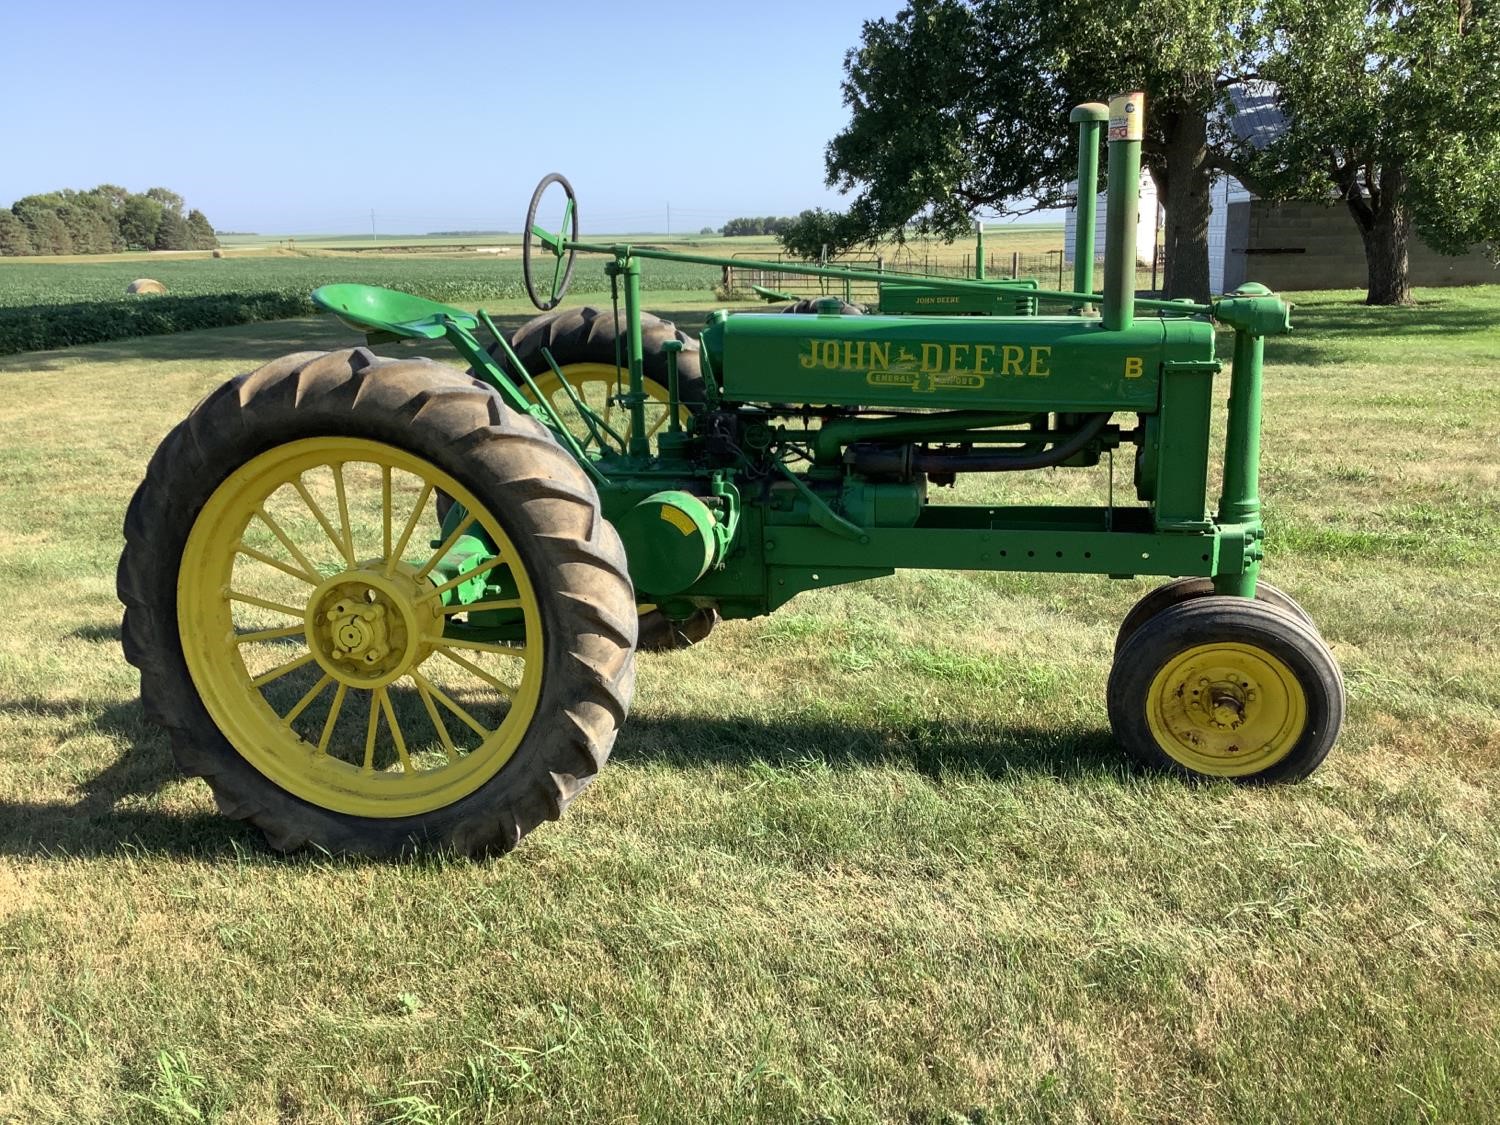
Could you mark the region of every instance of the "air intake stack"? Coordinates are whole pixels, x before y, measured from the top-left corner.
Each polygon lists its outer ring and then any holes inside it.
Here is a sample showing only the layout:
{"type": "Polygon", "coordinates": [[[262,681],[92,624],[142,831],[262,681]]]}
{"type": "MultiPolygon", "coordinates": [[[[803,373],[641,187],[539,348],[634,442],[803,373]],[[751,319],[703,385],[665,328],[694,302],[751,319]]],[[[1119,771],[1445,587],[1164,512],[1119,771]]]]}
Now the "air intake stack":
{"type": "Polygon", "coordinates": [[[1109,104],[1108,144],[1107,223],[1102,315],[1104,326],[1112,331],[1133,325],[1139,205],[1139,183],[1145,114],[1145,95],[1141,91],[1115,96],[1109,104]]]}

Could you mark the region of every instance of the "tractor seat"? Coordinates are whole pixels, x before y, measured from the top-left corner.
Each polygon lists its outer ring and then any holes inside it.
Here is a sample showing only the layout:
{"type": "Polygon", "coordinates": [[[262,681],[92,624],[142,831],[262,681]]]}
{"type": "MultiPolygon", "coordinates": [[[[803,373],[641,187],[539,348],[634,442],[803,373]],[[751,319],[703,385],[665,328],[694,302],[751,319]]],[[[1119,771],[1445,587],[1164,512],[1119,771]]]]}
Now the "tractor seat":
{"type": "Polygon", "coordinates": [[[361,332],[386,334],[407,339],[439,339],[445,336],[448,321],[466,330],[474,330],[479,322],[475,316],[453,307],[396,290],[360,284],[332,284],[319,287],[311,293],[311,299],[318,306],[337,315],[344,323],[361,332]]]}

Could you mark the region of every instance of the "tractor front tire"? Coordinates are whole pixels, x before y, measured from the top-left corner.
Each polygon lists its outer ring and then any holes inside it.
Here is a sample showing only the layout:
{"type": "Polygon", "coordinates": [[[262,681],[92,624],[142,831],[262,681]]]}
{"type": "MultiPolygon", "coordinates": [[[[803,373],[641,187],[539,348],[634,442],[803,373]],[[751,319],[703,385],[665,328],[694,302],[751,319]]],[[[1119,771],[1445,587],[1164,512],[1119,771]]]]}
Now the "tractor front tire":
{"type": "MultiPolygon", "coordinates": [[[[1205,577],[1189,577],[1175,580],[1149,591],[1131,609],[1119,626],[1114,650],[1116,654],[1145,622],[1168,608],[1201,598],[1216,595],[1213,580],[1205,577]]],[[[1257,583],[1255,600],[1285,611],[1302,622],[1316,634],[1318,628],[1310,615],[1291,595],[1262,580],[1257,583]]]]}
{"type": "Polygon", "coordinates": [[[224,814],[259,827],[272,847],[384,856],[429,848],[472,855],[507,851],[543,820],[555,819],[600,771],[627,713],[634,686],[635,601],[621,545],[583,471],[536,421],[511,411],[492,390],[441,363],[382,359],[359,349],[288,356],[218,387],[163,439],[127,511],[117,582],[126,658],[139,669],[145,714],[168,731],[179,767],[206,780],[224,814]],[[461,500],[492,543],[487,581],[506,581],[516,639],[490,645],[462,639],[441,590],[410,558],[440,560],[428,497],[438,488],[461,500]]]}
{"type": "Polygon", "coordinates": [[[1286,611],[1253,599],[1210,595],[1196,598],[1163,610],[1145,622],[1117,653],[1108,683],[1108,710],[1116,741],[1143,766],[1198,778],[1226,779],[1243,783],[1289,782],[1303,779],[1319,766],[1336,740],[1346,706],[1342,675],[1327,645],[1307,624],[1286,611]]]}

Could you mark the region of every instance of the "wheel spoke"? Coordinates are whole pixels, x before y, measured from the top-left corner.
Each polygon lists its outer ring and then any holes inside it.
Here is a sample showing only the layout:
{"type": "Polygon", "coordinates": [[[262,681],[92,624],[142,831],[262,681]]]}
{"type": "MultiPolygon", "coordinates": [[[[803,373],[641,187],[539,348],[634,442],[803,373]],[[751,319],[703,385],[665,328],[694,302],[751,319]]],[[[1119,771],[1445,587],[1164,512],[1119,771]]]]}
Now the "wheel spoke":
{"type": "Polygon", "coordinates": [[[445,646],[476,651],[482,651],[515,657],[526,658],[524,649],[465,639],[445,636],[441,642],[445,646]]]}
{"type": "Polygon", "coordinates": [[[333,679],[332,675],[326,674],[305,694],[287,715],[283,717],[282,722],[289,727],[316,698],[321,694],[323,690],[333,679]]]}
{"type": "Polygon", "coordinates": [[[666,410],[648,429],[646,435],[648,438],[656,434],[659,429],[666,423],[670,414],[670,410],[666,410]]]}
{"type": "Polygon", "coordinates": [[[483,738],[487,738],[494,732],[480,724],[474,717],[418,672],[413,670],[410,674],[419,685],[425,687],[437,701],[441,702],[457,717],[483,738]]]}
{"type": "Polygon", "coordinates": [[[305,625],[298,625],[283,628],[262,630],[253,632],[236,634],[233,642],[237,645],[255,642],[272,640],[303,635],[305,631],[305,625]]]}
{"type": "Polygon", "coordinates": [[[475,521],[470,520],[461,523],[454,528],[414,576],[416,580],[420,581],[452,550],[462,536],[473,526],[475,521]]]}
{"type": "Polygon", "coordinates": [[[418,601],[425,601],[433,597],[437,596],[491,570],[506,560],[497,555],[485,562],[457,576],[445,583],[432,589],[422,596],[418,601]]]}
{"type": "Polygon", "coordinates": [[[376,691],[376,696],[384,713],[403,772],[410,773],[414,770],[387,688],[383,686],[376,691]]]}
{"type": "Polygon", "coordinates": [[[380,709],[375,698],[371,697],[369,711],[362,769],[367,772],[373,771],[374,753],[380,715],[380,709]]]}
{"type": "MultiPolygon", "coordinates": [[[[551,288],[550,297],[554,303],[560,299],[560,288],[564,263],[566,259],[559,241],[558,255],[554,268],[554,274],[551,288]]],[[[563,218],[558,234],[559,240],[567,239],[569,223],[574,209],[573,201],[570,197],[566,202],[563,218]]]]}
{"type": "Polygon", "coordinates": [[[310,512],[321,526],[329,538],[339,550],[350,568],[356,564],[353,555],[309,492],[300,476],[291,482],[310,512]]]}
{"type": "Polygon", "coordinates": [[[414,678],[421,699],[450,764],[458,760],[458,753],[444,724],[424,680],[419,677],[414,678]]]}
{"type": "Polygon", "coordinates": [[[348,691],[348,685],[341,682],[337,688],[322,730],[317,748],[319,753],[326,754],[342,706],[348,691]]]}
{"type": "Polygon", "coordinates": [[[302,656],[287,662],[251,680],[251,686],[258,689],[273,681],[282,677],[310,663],[315,659],[313,653],[309,652],[302,656]]]}
{"type": "Polygon", "coordinates": [[[352,567],[356,554],[354,547],[352,526],[350,522],[345,484],[342,473],[344,462],[337,462],[329,465],[333,474],[340,522],[339,526],[344,548],[345,557],[349,559],[352,567]]]}
{"type": "Polygon", "coordinates": [[[230,590],[226,598],[231,601],[237,601],[272,611],[300,618],[304,617],[305,610],[289,606],[236,591],[230,590]]]}
{"type": "Polygon", "coordinates": [[[393,575],[397,564],[424,512],[427,502],[434,490],[434,485],[424,482],[423,488],[413,508],[400,537],[392,551],[387,554],[385,572],[387,576],[393,575]]]}
{"type": "Polygon", "coordinates": [[[482,601],[466,604],[457,604],[443,607],[443,615],[453,615],[465,612],[516,609],[522,607],[522,602],[518,599],[509,599],[505,600],[492,600],[482,601]]]}
{"type": "Polygon", "coordinates": [[[257,509],[257,517],[267,526],[286,549],[300,567],[309,574],[318,574],[317,569],[303,554],[287,534],[262,506],[257,509]]]}
{"type": "Polygon", "coordinates": [[[507,685],[476,664],[446,648],[439,647],[437,651],[456,664],[490,685],[507,700],[513,699],[516,689],[507,685]]]}
{"type": "Polygon", "coordinates": [[[383,553],[382,558],[389,559],[393,540],[392,483],[392,468],[388,465],[382,465],[382,495],[383,553]]]}
{"type": "Polygon", "coordinates": [[[238,553],[274,568],[288,575],[313,586],[317,586],[321,580],[314,575],[241,543],[238,553]]]}

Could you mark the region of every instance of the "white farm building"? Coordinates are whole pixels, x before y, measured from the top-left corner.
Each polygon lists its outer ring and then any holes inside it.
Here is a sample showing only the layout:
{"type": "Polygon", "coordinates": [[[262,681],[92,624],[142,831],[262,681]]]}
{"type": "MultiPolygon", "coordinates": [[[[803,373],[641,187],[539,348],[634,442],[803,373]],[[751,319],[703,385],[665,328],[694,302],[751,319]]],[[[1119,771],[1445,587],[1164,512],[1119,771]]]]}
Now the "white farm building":
{"type": "MultiPolygon", "coordinates": [[[[1210,289],[1215,293],[1227,292],[1248,280],[1260,281],[1274,289],[1363,288],[1368,280],[1361,236],[1347,208],[1339,201],[1275,203],[1260,199],[1234,178],[1222,175],[1212,186],[1208,237],[1210,289]]],[[[1439,254],[1413,238],[1409,254],[1411,281],[1417,285],[1451,285],[1495,283],[1500,277],[1486,255],[1477,250],[1456,257],[1439,254]]],[[[1256,148],[1264,146],[1284,129],[1284,118],[1277,106],[1273,86],[1263,82],[1249,82],[1229,89],[1235,112],[1228,122],[1238,137],[1256,148]]],[[[1149,266],[1161,218],[1155,184],[1143,170],[1137,246],[1140,264],[1149,266]]],[[[1064,260],[1071,265],[1077,211],[1070,206],[1065,215],[1064,260]]],[[[1101,261],[1104,249],[1105,193],[1100,192],[1095,250],[1101,261]]]]}
{"type": "MultiPolygon", "coordinates": [[[[1156,233],[1159,207],[1155,184],[1148,172],[1142,169],[1140,185],[1140,206],[1137,223],[1137,262],[1150,266],[1156,233]]],[[[1101,191],[1098,196],[1095,237],[1096,260],[1102,262],[1104,253],[1107,212],[1107,192],[1101,191]]],[[[1065,215],[1063,253],[1065,265],[1073,265],[1077,214],[1075,205],[1068,208],[1065,215]]],[[[1077,184],[1075,180],[1068,188],[1076,200],[1077,184]]]]}

